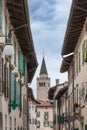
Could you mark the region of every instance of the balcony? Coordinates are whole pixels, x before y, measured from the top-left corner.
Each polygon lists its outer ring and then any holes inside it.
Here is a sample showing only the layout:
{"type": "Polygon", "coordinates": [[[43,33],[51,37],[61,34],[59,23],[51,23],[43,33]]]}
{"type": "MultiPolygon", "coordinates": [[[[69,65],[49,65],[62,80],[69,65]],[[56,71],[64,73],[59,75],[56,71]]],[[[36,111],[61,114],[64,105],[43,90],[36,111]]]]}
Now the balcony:
{"type": "Polygon", "coordinates": [[[79,113],[79,109],[76,109],[76,112],[73,113],[73,115],[70,113],[62,113],[60,116],[60,123],[66,122],[71,123],[69,122],[74,122],[76,120],[80,121],[81,123],[84,119],[84,117],[82,117],[80,111],[79,113]]]}

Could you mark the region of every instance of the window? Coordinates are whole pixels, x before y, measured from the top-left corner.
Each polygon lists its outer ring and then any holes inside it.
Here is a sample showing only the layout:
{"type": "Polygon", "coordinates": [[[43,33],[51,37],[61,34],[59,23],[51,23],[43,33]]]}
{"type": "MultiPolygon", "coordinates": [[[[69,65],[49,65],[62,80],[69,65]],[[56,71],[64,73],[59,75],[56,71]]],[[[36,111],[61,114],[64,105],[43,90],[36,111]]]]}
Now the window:
{"type": "Polygon", "coordinates": [[[53,128],[53,121],[50,121],[50,127],[53,128]]]}
{"type": "Polygon", "coordinates": [[[16,67],[16,43],[14,43],[14,64],[16,67]]]}
{"type": "Polygon", "coordinates": [[[46,83],[44,82],[40,82],[39,85],[39,87],[45,87],[46,85],[46,83]]]}
{"type": "Polygon", "coordinates": [[[7,125],[7,115],[5,115],[5,125],[7,125]]]}
{"type": "Polygon", "coordinates": [[[18,67],[19,71],[23,77],[25,74],[25,60],[22,52],[20,50],[18,53],[18,67]]]}
{"type": "Polygon", "coordinates": [[[87,40],[85,40],[82,47],[82,63],[84,66],[84,64],[87,60],[87,40]]]}
{"type": "Polygon", "coordinates": [[[16,118],[14,118],[14,130],[16,130],[16,118]]]}
{"type": "Polygon", "coordinates": [[[2,28],[2,4],[1,0],[0,1],[0,28],[2,28]]]}
{"type": "Polygon", "coordinates": [[[40,121],[37,121],[37,128],[40,128],[40,121]]]}
{"type": "Polygon", "coordinates": [[[40,117],[40,113],[41,112],[37,111],[37,117],[40,117]]]}
{"type": "Polygon", "coordinates": [[[20,102],[21,104],[21,89],[20,91],[21,88],[19,83],[17,81],[16,84],[16,103],[20,109],[21,105],[20,102]]]}
{"type": "Polygon", "coordinates": [[[77,103],[78,103],[78,87],[75,87],[74,90],[74,102],[77,103]]]}
{"type": "Polygon", "coordinates": [[[75,60],[75,65],[76,75],[78,75],[78,53],[76,53],[75,60]]]}
{"type": "Polygon", "coordinates": [[[49,121],[44,121],[44,127],[49,127],[49,121]]]}
{"type": "Polygon", "coordinates": [[[49,118],[49,113],[47,112],[44,113],[44,118],[45,120],[49,118]]]}
{"type": "Polygon", "coordinates": [[[12,126],[12,117],[10,117],[10,126],[12,126]]]}
{"type": "Polygon", "coordinates": [[[16,96],[16,81],[14,73],[11,73],[11,103],[15,102],[16,96]]]}
{"type": "Polygon", "coordinates": [[[81,59],[80,61],[81,55],[79,51],[79,60],[78,58],[79,62],[79,72],[81,69],[81,59]]]}
{"type": "Polygon", "coordinates": [[[7,127],[5,127],[5,130],[7,130],[7,127]]]}

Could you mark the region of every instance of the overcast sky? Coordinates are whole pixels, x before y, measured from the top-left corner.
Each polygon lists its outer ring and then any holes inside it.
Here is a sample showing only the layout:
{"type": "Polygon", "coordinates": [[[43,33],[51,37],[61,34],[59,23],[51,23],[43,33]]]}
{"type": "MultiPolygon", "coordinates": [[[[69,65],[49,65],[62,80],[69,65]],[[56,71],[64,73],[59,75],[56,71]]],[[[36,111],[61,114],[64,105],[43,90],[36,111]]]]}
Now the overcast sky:
{"type": "Polygon", "coordinates": [[[40,70],[43,56],[43,49],[45,54],[44,55],[47,69],[49,77],[51,78],[51,86],[54,86],[55,84],[55,79],[58,78],[60,79],[60,83],[67,81],[67,74],[61,74],[60,71],[61,64],[62,60],[61,53],[61,49],[62,47],[65,34],[67,23],[70,11],[71,3],[72,0],[28,0],[30,14],[31,28],[33,39],[35,49],[37,57],[38,63],[38,67],[33,79],[32,83],[31,83],[30,87],[32,87],[35,95],[36,95],[36,79],[39,75],[40,70]]]}

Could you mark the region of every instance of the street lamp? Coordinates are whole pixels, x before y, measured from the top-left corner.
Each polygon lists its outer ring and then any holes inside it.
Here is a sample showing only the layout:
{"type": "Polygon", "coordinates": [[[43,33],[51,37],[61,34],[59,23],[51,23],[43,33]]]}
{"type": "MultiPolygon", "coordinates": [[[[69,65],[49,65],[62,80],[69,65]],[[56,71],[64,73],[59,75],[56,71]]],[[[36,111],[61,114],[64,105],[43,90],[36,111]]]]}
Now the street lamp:
{"type": "Polygon", "coordinates": [[[11,39],[9,38],[8,37],[7,42],[5,45],[4,49],[4,53],[7,57],[8,56],[14,55],[14,48],[12,44],[11,43],[11,39]]]}
{"type": "Polygon", "coordinates": [[[14,48],[11,42],[11,32],[14,31],[18,30],[29,25],[29,23],[25,23],[27,24],[24,24],[15,28],[12,28],[9,32],[7,36],[5,35],[0,35],[0,37],[6,37],[6,43],[4,49],[4,53],[6,56],[10,56],[14,55],[14,48]]]}

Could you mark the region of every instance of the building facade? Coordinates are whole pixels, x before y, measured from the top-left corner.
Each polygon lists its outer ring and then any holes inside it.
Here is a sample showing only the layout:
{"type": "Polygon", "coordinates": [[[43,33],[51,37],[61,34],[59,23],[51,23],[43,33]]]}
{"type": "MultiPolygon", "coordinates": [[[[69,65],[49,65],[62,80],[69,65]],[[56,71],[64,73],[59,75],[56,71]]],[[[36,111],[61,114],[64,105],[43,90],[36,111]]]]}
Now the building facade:
{"type": "Polygon", "coordinates": [[[68,79],[69,83],[68,96],[69,96],[68,101],[68,110],[70,113],[70,117],[73,116],[72,120],[68,121],[68,122],[70,126],[70,130],[74,129],[75,130],[87,130],[87,101],[87,63],[87,47],[86,49],[87,43],[87,13],[86,15],[87,7],[87,2],[86,0],[80,1],[74,0],[72,3],[69,20],[67,27],[69,29],[67,30],[66,31],[65,37],[62,49],[62,56],[73,53],[72,55],[68,55],[67,57],[63,58],[63,61],[61,67],[61,71],[62,73],[67,71],[68,73],[68,79]]]}
{"type": "MultiPolygon", "coordinates": [[[[30,27],[29,20],[28,7],[27,0],[19,1],[21,2],[13,1],[9,1],[11,0],[6,1],[4,0],[0,0],[0,130],[12,130],[17,129],[24,130],[28,130],[28,125],[27,108],[28,104],[27,97],[27,93],[28,83],[30,83],[31,82],[35,71],[37,67],[37,61],[33,44],[33,40],[32,40],[30,27]],[[9,47],[10,45],[6,42],[10,41],[11,40],[12,45],[14,49],[14,54],[10,55],[5,53],[4,49],[7,43],[9,47]],[[31,54],[32,51],[34,55],[32,56],[33,55],[28,55],[29,53],[31,54]]],[[[10,49],[7,51],[10,52],[10,49]]]]}
{"type": "Polygon", "coordinates": [[[53,130],[53,108],[49,101],[37,100],[41,103],[38,105],[37,106],[37,130],[53,130]]]}
{"type": "Polygon", "coordinates": [[[35,100],[32,89],[30,88],[28,88],[28,129],[31,130],[37,130],[37,120],[36,116],[37,112],[37,108],[36,105],[39,104],[41,104],[36,100],[35,100]]]}
{"type": "Polygon", "coordinates": [[[65,123],[64,120],[64,116],[66,115],[68,107],[67,109],[67,97],[68,83],[66,82],[60,84],[59,81],[59,79],[56,79],[56,81],[57,81],[55,86],[50,88],[48,92],[48,96],[50,100],[50,101],[53,105],[53,129],[56,130],[67,130],[68,129],[67,124],[67,120],[65,123]]]}

